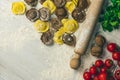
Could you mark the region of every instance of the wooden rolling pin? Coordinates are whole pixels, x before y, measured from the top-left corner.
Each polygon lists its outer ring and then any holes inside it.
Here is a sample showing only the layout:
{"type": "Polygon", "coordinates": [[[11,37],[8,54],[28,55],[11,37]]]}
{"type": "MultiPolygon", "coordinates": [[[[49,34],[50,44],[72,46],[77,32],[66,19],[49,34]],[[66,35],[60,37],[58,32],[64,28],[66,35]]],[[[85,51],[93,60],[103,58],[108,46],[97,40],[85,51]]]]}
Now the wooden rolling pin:
{"type": "Polygon", "coordinates": [[[82,26],[83,27],[82,30],[79,35],[78,40],[76,44],[74,52],[80,55],[79,59],[77,60],[79,61],[75,60],[74,61],[74,57],[71,59],[70,64],[71,68],[76,69],[80,66],[80,59],[81,55],[85,54],[86,49],[88,45],[92,34],[95,27],[96,22],[99,14],[101,10],[102,6],[104,0],[92,0],[91,5],[90,5],[86,16],[86,20],[84,22],[82,26]],[[72,68],[72,62],[73,64],[74,62],[73,66],[74,65],[72,68]],[[75,67],[75,64],[79,64],[77,65],[75,67]]]}
{"type": "Polygon", "coordinates": [[[90,6],[89,7],[88,12],[86,16],[86,19],[83,25],[81,26],[83,27],[80,36],[79,34],[79,38],[76,44],[75,49],[75,53],[77,53],[81,55],[85,53],[86,49],[86,48],[88,45],[91,35],[92,34],[95,27],[96,22],[99,14],[101,10],[102,4],[104,0],[93,0],[90,6]]]}

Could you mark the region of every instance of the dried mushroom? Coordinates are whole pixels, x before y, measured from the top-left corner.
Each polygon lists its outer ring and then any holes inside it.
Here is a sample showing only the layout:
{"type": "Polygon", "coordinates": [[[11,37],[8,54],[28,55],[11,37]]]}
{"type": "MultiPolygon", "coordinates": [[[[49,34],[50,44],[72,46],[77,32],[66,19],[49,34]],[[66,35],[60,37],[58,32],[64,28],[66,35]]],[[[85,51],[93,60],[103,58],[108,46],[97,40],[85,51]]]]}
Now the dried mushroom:
{"type": "Polygon", "coordinates": [[[55,6],[59,8],[59,7],[63,7],[66,3],[66,0],[53,0],[53,1],[55,5],[55,6]]]}
{"type": "Polygon", "coordinates": [[[105,43],[105,38],[101,35],[97,35],[95,39],[95,42],[97,45],[102,47],[105,43]]]}
{"type": "Polygon", "coordinates": [[[62,20],[61,19],[68,17],[68,14],[66,9],[64,8],[57,8],[55,12],[55,14],[58,18],[58,19],[62,20]]]}
{"type": "Polygon", "coordinates": [[[65,33],[62,37],[63,42],[68,45],[73,46],[75,45],[76,41],[75,36],[73,34],[69,34],[65,33]]]}
{"type": "Polygon", "coordinates": [[[53,33],[49,31],[48,31],[44,33],[43,33],[41,37],[41,41],[46,45],[52,45],[53,43],[53,33]]]}
{"type": "Polygon", "coordinates": [[[44,7],[40,9],[39,10],[40,16],[40,20],[44,21],[48,21],[50,17],[50,10],[48,8],[44,8],[44,7]]]}
{"type": "Polygon", "coordinates": [[[103,49],[102,47],[94,45],[91,49],[91,53],[93,56],[100,57],[102,55],[103,49]]]}
{"type": "Polygon", "coordinates": [[[33,22],[39,19],[40,16],[38,10],[34,8],[32,8],[26,12],[26,16],[29,20],[33,22]]]}
{"type": "Polygon", "coordinates": [[[36,6],[38,2],[38,0],[24,0],[26,3],[32,7],[36,6]]]}
{"type": "Polygon", "coordinates": [[[61,28],[62,24],[60,20],[56,18],[52,18],[54,19],[51,19],[50,24],[51,22],[51,28],[52,28],[56,31],[61,28]]]}

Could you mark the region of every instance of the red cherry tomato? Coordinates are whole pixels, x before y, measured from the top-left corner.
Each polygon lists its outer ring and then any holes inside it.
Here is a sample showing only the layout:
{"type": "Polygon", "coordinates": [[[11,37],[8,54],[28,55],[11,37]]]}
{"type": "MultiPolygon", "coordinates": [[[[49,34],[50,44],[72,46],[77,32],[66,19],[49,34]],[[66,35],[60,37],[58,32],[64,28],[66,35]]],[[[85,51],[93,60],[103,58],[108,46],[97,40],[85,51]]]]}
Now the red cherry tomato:
{"type": "Polygon", "coordinates": [[[99,76],[96,76],[92,79],[95,80],[99,80],[98,77],[99,76]]]}
{"type": "Polygon", "coordinates": [[[104,67],[100,69],[100,72],[107,72],[107,67],[104,67]]]}
{"type": "Polygon", "coordinates": [[[83,77],[85,80],[91,80],[91,73],[89,72],[84,72],[83,77]]]}
{"type": "Polygon", "coordinates": [[[114,75],[117,80],[120,80],[120,70],[116,70],[114,75]]]}
{"type": "Polygon", "coordinates": [[[120,60],[120,52],[116,52],[112,53],[112,58],[115,60],[120,60]]]}
{"type": "Polygon", "coordinates": [[[120,68],[120,61],[117,62],[117,63],[120,68]]]}
{"type": "Polygon", "coordinates": [[[101,60],[96,60],[95,65],[96,67],[100,67],[104,65],[103,61],[101,60]]]}
{"type": "Polygon", "coordinates": [[[107,50],[110,52],[114,52],[116,50],[117,46],[115,43],[109,43],[107,46],[107,50]]]}
{"type": "Polygon", "coordinates": [[[98,77],[99,80],[107,80],[107,74],[105,73],[100,73],[98,77]]]}
{"type": "Polygon", "coordinates": [[[113,65],[113,61],[111,59],[107,59],[106,61],[105,59],[105,65],[107,68],[111,68],[113,65]]]}
{"type": "Polygon", "coordinates": [[[97,72],[97,68],[94,66],[90,67],[89,73],[90,72],[92,74],[96,74],[97,72]]]}

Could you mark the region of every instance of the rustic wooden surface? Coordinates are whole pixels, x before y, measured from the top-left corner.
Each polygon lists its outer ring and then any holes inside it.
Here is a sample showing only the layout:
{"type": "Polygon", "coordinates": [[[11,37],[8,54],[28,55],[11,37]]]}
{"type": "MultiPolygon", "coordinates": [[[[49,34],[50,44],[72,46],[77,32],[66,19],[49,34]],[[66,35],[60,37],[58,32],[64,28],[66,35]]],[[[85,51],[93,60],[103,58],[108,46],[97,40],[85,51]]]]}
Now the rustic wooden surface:
{"type": "MultiPolygon", "coordinates": [[[[69,47],[65,45],[54,45],[49,47],[42,44],[40,40],[39,39],[41,34],[36,33],[33,27],[33,23],[27,20],[25,16],[25,15],[16,16],[11,13],[11,3],[15,1],[22,1],[20,0],[3,0],[1,1],[0,2],[0,80],[83,80],[82,78],[82,74],[86,68],[88,68],[96,59],[95,57],[91,56],[88,49],[87,53],[82,57],[82,61],[83,61],[80,69],[77,71],[72,70],[69,66],[69,62],[71,57],[74,52],[74,48],[73,47],[69,47]]],[[[108,42],[116,42],[119,46],[120,44],[120,28],[119,30],[115,30],[111,33],[107,32],[103,32],[101,28],[99,32],[105,36],[108,42]]],[[[103,59],[111,57],[111,54],[104,49],[104,53],[106,53],[106,54],[103,59]]],[[[100,26],[98,23],[96,26],[96,29],[91,39],[94,38],[95,33],[99,31],[98,30],[100,26]]],[[[78,32],[77,31],[74,35],[79,36],[78,32]]],[[[82,29],[83,26],[82,25],[79,29],[83,30],[82,29]]],[[[39,5],[36,7],[39,8],[39,5]]]]}

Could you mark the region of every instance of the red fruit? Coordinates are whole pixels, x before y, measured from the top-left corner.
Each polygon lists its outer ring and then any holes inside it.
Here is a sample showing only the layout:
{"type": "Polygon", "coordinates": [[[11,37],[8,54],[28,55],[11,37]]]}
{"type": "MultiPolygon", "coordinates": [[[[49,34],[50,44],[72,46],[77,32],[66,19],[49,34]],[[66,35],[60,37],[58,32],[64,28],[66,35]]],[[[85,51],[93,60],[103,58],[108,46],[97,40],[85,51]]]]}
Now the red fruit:
{"type": "Polygon", "coordinates": [[[84,72],[83,77],[85,80],[91,80],[91,73],[89,72],[84,72]]]}
{"type": "Polygon", "coordinates": [[[100,72],[107,72],[107,67],[102,67],[104,68],[101,68],[100,72]]]}
{"type": "Polygon", "coordinates": [[[101,60],[96,60],[95,65],[96,67],[100,67],[104,65],[103,61],[101,60]]]}
{"type": "Polygon", "coordinates": [[[105,73],[100,73],[98,77],[99,80],[107,80],[107,74],[105,73]]]}
{"type": "Polygon", "coordinates": [[[112,53],[112,58],[115,60],[120,60],[120,52],[116,52],[112,53]]]}
{"type": "Polygon", "coordinates": [[[120,61],[117,62],[119,63],[117,63],[120,68],[120,61]]]}
{"type": "Polygon", "coordinates": [[[109,43],[107,46],[107,50],[110,52],[114,52],[116,50],[117,46],[115,43],[109,43]]]}
{"type": "Polygon", "coordinates": [[[114,75],[117,80],[120,80],[120,70],[116,70],[114,75]]]}
{"type": "Polygon", "coordinates": [[[99,76],[96,76],[92,79],[95,80],[99,80],[98,77],[99,76]]]}
{"type": "Polygon", "coordinates": [[[111,59],[107,59],[106,61],[105,59],[105,65],[108,69],[109,68],[113,66],[113,61],[111,59]]]}
{"type": "Polygon", "coordinates": [[[90,72],[92,74],[96,74],[97,72],[97,68],[94,66],[90,67],[89,73],[90,72]]]}

